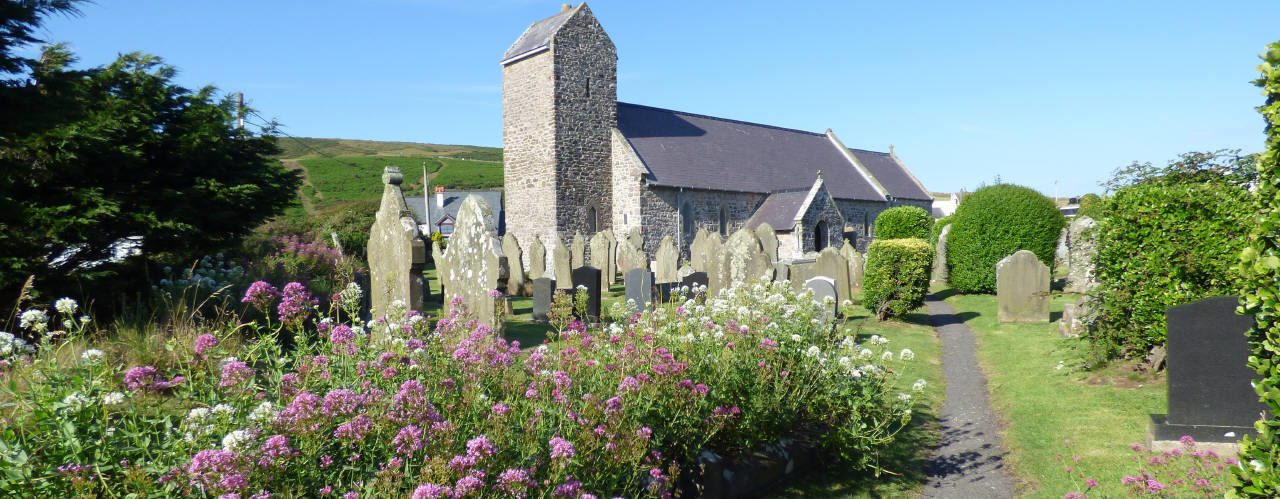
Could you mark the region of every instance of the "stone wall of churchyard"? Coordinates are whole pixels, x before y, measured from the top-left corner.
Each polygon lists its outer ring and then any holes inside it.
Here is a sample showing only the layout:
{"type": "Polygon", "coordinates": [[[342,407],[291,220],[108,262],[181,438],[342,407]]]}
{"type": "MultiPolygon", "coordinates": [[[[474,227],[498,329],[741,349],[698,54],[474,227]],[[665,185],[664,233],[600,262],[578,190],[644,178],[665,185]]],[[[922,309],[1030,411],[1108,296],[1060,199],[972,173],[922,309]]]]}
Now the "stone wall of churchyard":
{"type": "Polygon", "coordinates": [[[643,177],[646,173],[645,168],[627,141],[618,130],[614,129],[611,134],[612,164],[612,226],[616,240],[622,240],[631,229],[641,225],[641,193],[643,189],[643,177]]]}
{"type": "MultiPolygon", "coordinates": [[[[851,237],[851,242],[857,243],[858,238],[870,239],[869,233],[874,224],[875,217],[882,211],[889,207],[884,201],[851,200],[845,199],[838,199],[834,201],[844,220],[844,224],[852,228],[854,233],[851,237]]],[[[861,245],[857,248],[861,251],[866,251],[865,245],[861,245]]]]}
{"type": "Polygon", "coordinates": [[[766,198],[767,194],[723,191],[697,190],[660,187],[650,187],[642,190],[640,207],[646,254],[653,258],[662,236],[670,235],[677,243],[682,256],[688,257],[688,247],[699,227],[712,232],[720,233],[720,214],[723,206],[727,216],[727,233],[731,233],[742,227],[766,198]],[[679,207],[685,204],[689,205],[694,221],[694,226],[691,234],[681,235],[682,223],[679,207]]]}
{"type": "Polygon", "coordinates": [[[504,200],[506,205],[507,231],[515,235],[525,250],[524,265],[528,265],[528,246],[535,236],[545,237],[555,233],[557,206],[555,164],[555,141],[554,82],[553,59],[551,53],[546,52],[503,66],[504,200]]]}
{"type": "Polygon", "coordinates": [[[797,231],[797,244],[803,245],[803,252],[818,251],[813,231],[819,222],[825,222],[827,229],[825,247],[834,247],[839,248],[843,241],[843,228],[846,224],[845,219],[835,203],[827,193],[824,188],[814,198],[805,213],[797,231]]]}
{"type": "MultiPolygon", "coordinates": [[[[617,58],[614,46],[601,26],[588,10],[583,9],[559,29],[552,43],[555,74],[555,148],[558,184],[556,212],[560,237],[567,241],[578,231],[588,234],[609,228],[612,222],[612,178],[611,133],[616,124],[616,70],[617,58]]],[[[535,204],[521,206],[513,203],[517,210],[543,205],[535,204]]]]}

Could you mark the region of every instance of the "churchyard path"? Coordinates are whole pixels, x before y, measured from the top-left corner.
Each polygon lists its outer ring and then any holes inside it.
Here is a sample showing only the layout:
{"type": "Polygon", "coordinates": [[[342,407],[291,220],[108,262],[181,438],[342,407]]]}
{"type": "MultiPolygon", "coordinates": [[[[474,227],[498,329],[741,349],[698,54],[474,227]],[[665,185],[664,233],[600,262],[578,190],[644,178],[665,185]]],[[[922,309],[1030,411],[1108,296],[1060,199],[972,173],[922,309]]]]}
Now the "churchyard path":
{"type": "Polygon", "coordinates": [[[946,385],[945,398],[939,417],[941,439],[939,448],[934,449],[924,492],[925,497],[950,498],[995,498],[1014,497],[1014,486],[1004,462],[1004,448],[999,434],[998,419],[989,402],[986,379],[978,365],[976,354],[976,336],[950,305],[931,295],[926,302],[931,324],[939,336],[942,348],[942,371],[946,385]]]}

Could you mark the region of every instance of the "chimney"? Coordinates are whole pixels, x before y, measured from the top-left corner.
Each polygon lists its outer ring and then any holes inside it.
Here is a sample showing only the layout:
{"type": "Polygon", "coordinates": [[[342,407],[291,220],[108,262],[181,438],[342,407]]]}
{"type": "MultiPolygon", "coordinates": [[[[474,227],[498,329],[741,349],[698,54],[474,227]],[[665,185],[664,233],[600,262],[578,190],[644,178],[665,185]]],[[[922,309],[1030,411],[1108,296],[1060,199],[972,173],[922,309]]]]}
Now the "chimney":
{"type": "Polygon", "coordinates": [[[566,4],[562,4],[561,11],[561,12],[565,12],[569,11],[573,7],[568,3],[564,3],[566,4]]]}
{"type": "Polygon", "coordinates": [[[437,207],[443,208],[444,204],[444,188],[441,186],[437,186],[435,189],[437,207]]]}

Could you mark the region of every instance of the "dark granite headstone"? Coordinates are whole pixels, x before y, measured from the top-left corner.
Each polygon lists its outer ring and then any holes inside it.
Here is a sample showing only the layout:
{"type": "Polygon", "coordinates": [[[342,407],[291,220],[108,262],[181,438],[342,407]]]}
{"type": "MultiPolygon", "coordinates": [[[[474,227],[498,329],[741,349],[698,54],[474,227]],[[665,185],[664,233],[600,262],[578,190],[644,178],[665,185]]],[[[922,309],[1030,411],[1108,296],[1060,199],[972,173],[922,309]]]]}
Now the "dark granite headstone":
{"type": "Polygon", "coordinates": [[[1178,440],[1182,435],[1191,435],[1196,441],[1215,442],[1235,442],[1245,435],[1256,435],[1253,425],[1265,408],[1251,385],[1256,374],[1246,366],[1249,353],[1245,332],[1255,323],[1252,317],[1237,315],[1235,311],[1238,301],[1237,297],[1220,296],[1167,309],[1167,366],[1168,415],[1152,415],[1152,438],[1156,441],[1178,440]]]}
{"type": "Polygon", "coordinates": [[[653,301],[653,287],[654,276],[648,269],[634,268],[624,273],[625,294],[625,298],[629,303],[634,302],[634,309],[640,311],[653,301]]]}
{"type": "Polygon", "coordinates": [[[600,290],[601,276],[601,270],[597,268],[588,266],[583,266],[572,270],[571,275],[573,287],[575,288],[574,293],[580,288],[585,288],[587,293],[587,318],[583,318],[589,322],[595,322],[599,321],[600,313],[601,289],[600,290]]]}
{"type": "Polygon", "coordinates": [[[679,286],[689,288],[689,294],[693,296],[695,287],[707,288],[709,281],[709,275],[705,272],[693,272],[682,279],[679,286]]]}
{"type": "Polygon", "coordinates": [[[532,320],[536,322],[545,322],[549,319],[547,315],[554,295],[555,287],[555,280],[544,277],[532,280],[533,294],[532,320]]]}
{"type": "Polygon", "coordinates": [[[671,296],[674,292],[678,293],[679,289],[679,283],[673,282],[669,283],[660,283],[656,284],[656,293],[660,303],[667,303],[671,301],[671,296]]]}

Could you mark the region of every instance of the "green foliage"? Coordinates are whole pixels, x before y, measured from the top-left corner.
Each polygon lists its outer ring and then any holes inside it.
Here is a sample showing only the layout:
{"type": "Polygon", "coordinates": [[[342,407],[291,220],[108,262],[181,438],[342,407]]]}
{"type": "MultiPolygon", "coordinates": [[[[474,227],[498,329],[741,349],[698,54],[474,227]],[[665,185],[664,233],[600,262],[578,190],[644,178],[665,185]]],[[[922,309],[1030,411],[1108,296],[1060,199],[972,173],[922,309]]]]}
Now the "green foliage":
{"type": "Polygon", "coordinates": [[[1094,193],[1089,193],[1079,197],[1079,207],[1077,212],[1077,216],[1086,216],[1098,221],[1103,217],[1104,211],[1104,201],[1102,197],[1094,193]]]}
{"type": "Polygon", "coordinates": [[[924,239],[928,238],[932,229],[934,222],[930,214],[922,208],[915,206],[897,206],[883,211],[876,217],[874,229],[875,238],[888,239],[894,239],[913,238],[924,239]]]}
{"type": "Polygon", "coordinates": [[[1087,319],[1088,337],[1097,355],[1107,358],[1135,354],[1142,356],[1154,346],[1163,344],[1166,337],[1165,313],[1167,308],[1214,295],[1233,294],[1236,274],[1229,268],[1244,245],[1251,218],[1248,214],[1249,192],[1241,187],[1220,182],[1181,184],[1153,182],[1120,188],[1109,200],[1105,208],[1107,215],[1094,230],[1098,230],[1098,253],[1094,260],[1098,284],[1091,293],[1093,317],[1087,319]]]}
{"type": "Polygon", "coordinates": [[[35,32],[39,31],[43,20],[53,14],[75,15],[81,13],[75,4],[82,3],[78,0],[35,0],[13,1],[9,0],[0,5],[0,74],[18,74],[38,65],[37,61],[14,54],[15,50],[22,46],[40,43],[44,40],[35,37],[35,32]]]}
{"type": "Polygon", "coordinates": [[[1056,243],[1061,230],[1065,225],[1065,219],[1051,200],[1031,188],[1008,184],[999,184],[981,188],[964,199],[953,216],[947,249],[947,263],[950,269],[949,282],[956,289],[965,293],[989,293],[995,290],[995,265],[1003,258],[1019,250],[1030,250],[1048,266],[1052,267],[1056,243]]]}
{"type": "Polygon", "coordinates": [[[948,224],[952,223],[954,215],[948,215],[935,220],[930,231],[929,242],[935,245],[937,244],[941,234],[941,232],[948,224]]]}
{"type": "Polygon", "coordinates": [[[916,238],[900,239],[877,239],[868,247],[866,268],[863,285],[864,293],[864,307],[875,312],[879,320],[903,315],[921,306],[927,293],[934,254],[932,247],[925,240],[916,238]]]}
{"type": "Polygon", "coordinates": [[[442,186],[448,189],[466,190],[501,189],[504,181],[502,164],[497,163],[448,159],[443,159],[444,166],[431,180],[432,186],[442,186]]]}
{"type": "Polygon", "coordinates": [[[390,156],[313,158],[298,160],[307,170],[307,181],[315,192],[307,192],[304,188],[304,195],[310,196],[315,209],[324,209],[335,203],[380,199],[383,188],[381,177],[385,166],[399,166],[406,182],[400,187],[406,196],[423,196],[422,169],[424,162],[431,176],[429,182],[432,188],[439,186],[449,189],[501,189],[503,182],[503,169],[500,163],[417,156],[400,157],[390,156]]]}
{"type": "Polygon", "coordinates": [[[1262,88],[1267,101],[1257,109],[1266,121],[1267,148],[1259,157],[1256,202],[1246,248],[1241,252],[1238,267],[1244,282],[1240,311],[1256,315],[1257,324],[1248,334],[1251,353],[1248,366],[1260,376],[1254,386],[1269,410],[1255,426],[1258,431],[1257,439],[1244,437],[1241,448],[1242,466],[1232,467],[1239,481],[1235,492],[1243,496],[1274,497],[1280,495],[1280,418],[1280,327],[1280,188],[1277,184],[1280,180],[1280,41],[1269,46],[1259,67],[1262,76],[1254,83],[1262,88]]]}
{"type": "Polygon", "coordinates": [[[1108,192],[1113,192],[1124,186],[1151,183],[1180,184],[1213,182],[1244,186],[1248,186],[1257,179],[1257,170],[1258,154],[1241,155],[1239,149],[1222,149],[1214,151],[1194,151],[1181,154],[1163,167],[1157,167],[1149,162],[1133,162],[1114,171],[1111,178],[1103,184],[1108,192]]]}

